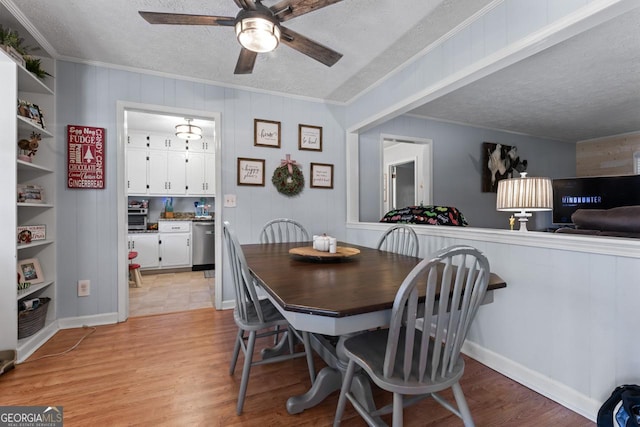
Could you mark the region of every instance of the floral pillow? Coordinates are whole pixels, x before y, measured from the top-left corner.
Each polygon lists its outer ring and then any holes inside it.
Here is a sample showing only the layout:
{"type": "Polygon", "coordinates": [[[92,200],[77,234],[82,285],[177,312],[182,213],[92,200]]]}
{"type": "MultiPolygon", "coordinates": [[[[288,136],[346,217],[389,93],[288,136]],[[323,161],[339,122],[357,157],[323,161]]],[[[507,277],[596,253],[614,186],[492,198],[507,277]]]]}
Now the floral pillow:
{"type": "Polygon", "coordinates": [[[404,208],[392,210],[385,214],[379,222],[394,223],[422,224],[435,225],[458,226],[469,226],[463,214],[456,207],[438,206],[409,206],[404,208]]]}

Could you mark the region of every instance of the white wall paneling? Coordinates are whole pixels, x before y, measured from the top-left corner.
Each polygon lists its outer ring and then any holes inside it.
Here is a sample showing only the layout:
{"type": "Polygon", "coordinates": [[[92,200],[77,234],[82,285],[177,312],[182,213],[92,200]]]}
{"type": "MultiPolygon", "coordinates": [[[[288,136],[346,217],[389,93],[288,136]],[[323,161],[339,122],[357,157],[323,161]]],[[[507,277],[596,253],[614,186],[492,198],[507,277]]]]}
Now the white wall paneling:
{"type": "MultiPolygon", "coordinates": [[[[126,250],[125,208],[115,208],[120,199],[118,175],[124,175],[124,170],[118,171],[117,103],[157,105],[158,109],[184,109],[221,112],[220,145],[221,185],[219,194],[237,194],[237,208],[221,208],[216,223],[226,219],[236,228],[241,242],[256,242],[262,225],[272,217],[291,217],[299,220],[312,232],[326,232],[339,236],[344,235],[345,195],[343,107],[314,102],[207,85],[93,66],[60,61],[57,70],[61,77],[58,82],[59,129],[64,129],[67,123],[105,127],[107,138],[106,161],[107,185],[105,190],[68,190],[60,178],[59,246],[65,248],[58,259],[61,287],[60,318],[118,312],[118,299],[127,289],[117,290],[116,283],[126,277],[125,263],[118,269],[126,250]],[[290,198],[280,195],[270,181],[272,173],[287,153],[300,162],[307,181],[310,161],[335,164],[334,190],[310,189],[307,183],[299,196],[290,198]],[[242,187],[236,185],[236,157],[264,158],[266,162],[266,187],[242,187]],[[282,124],[282,147],[278,149],[253,146],[253,118],[278,119],[282,124]],[[323,127],[323,152],[305,152],[297,150],[297,131],[299,122],[323,127]],[[75,294],[75,284],[78,279],[91,279],[92,295],[79,300],[75,294]]],[[[217,277],[222,287],[220,305],[226,300],[232,300],[232,290],[224,286],[225,268],[217,277]]],[[[58,167],[65,170],[64,157],[60,155],[58,167]]],[[[226,263],[222,256],[219,265],[226,263]]]]}
{"type": "MultiPolygon", "coordinates": [[[[526,233],[470,228],[415,226],[420,237],[421,257],[450,244],[463,243],[474,245],[486,253],[495,272],[505,279],[509,287],[495,293],[495,302],[481,308],[465,347],[466,352],[487,365],[594,421],[600,406],[616,385],[640,382],[639,343],[627,338],[634,335],[632,302],[640,299],[637,277],[640,270],[640,240],[562,236],[551,233],[526,233]]],[[[578,34],[636,6],[637,2],[623,0],[593,1],[586,0],[556,1],[512,0],[494,2],[476,17],[468,30],[455,31],[426,49],[423,54],[356,99],[347,110],[346,156],[349,162],[347,240],[372,247],[387,225],[359,222],[363,209],[369,209],[358,193],[358,180],[367,174],[357,162],[363,147],[358,142],[370,140],[377,144],[381,132],[404,134],[412,130],[410,118],[398,117],[414,108],[578,34]]],[[[434,135],[435,129],[446,124],[425,121],[420,136],[434,140],[434,203],[455,204],[472,218],[481,210],[483,219],[488,218],[496,199],[464,186],[467,180],[479,182],[479,176],[469,177],[469,159],[476,151],[460,147],[456,150],[450,134],[434,135]],[[468,171],[448,186],[438,187],[438,176],[442,168],[468,171]],[[467,158],[466,163],[453,161],[455,151],[467,158]],[[447,142],[451,145],[444,150],[438,142],[447,142]]],[[[525,141],[522,136],[508,135],[516,140],[521,155],[530,147],[531,172],[536,167],[536,174],[558,177],[562,166],[567,167],[567,176],[575,175],[575,168],[566,164],[569,154],[562,152],[562,160],[533,149],[536,144],[546,145],[545,141],[525,141]]],[[[474,129],[473,144],[507,136],[474,129]]]]}
{"type": "MultiPolygon", "coordinates": [[[[413,226],[420,239],[420,256],[425,257],[439,249],[454,244],[469,244],[483,251],[490,261],[491,269],[507,282],[507,288],[494,293],[494,303],[481,307],[465,346],[465,352],[483,363],[594,421],[599,407],[616,385],[640,382],[640,343],[628,338],[634,334],[635,303],[640,299],[637,277],[640,270],[640,242],[636,239],[619,239],[584,237],[571,237],[549,233],[529,232],[527,236],[519,232],[470,228],[458,229],[453,227],[413,226]]],[[[354,224],[347,229],[348,241],[372,247],[388,224],[354,224]]]]}

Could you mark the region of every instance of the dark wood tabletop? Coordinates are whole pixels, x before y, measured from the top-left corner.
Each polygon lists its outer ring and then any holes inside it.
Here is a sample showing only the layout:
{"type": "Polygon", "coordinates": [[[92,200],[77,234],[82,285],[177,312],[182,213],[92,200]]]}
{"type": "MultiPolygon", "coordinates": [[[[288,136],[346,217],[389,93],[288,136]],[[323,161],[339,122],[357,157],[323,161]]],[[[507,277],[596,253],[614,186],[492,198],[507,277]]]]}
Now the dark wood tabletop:
{"type": "MultiPolygon", "coordinates": [[[[391,308],[398,289],[405,277],[422,259],[346,243],[339,242],[337,246],[345,246],[360,249],[360,254],[337,261],[317,261],[289,254],[289,249],[302,246],[311,246],[311,242],[305,243],[262,244],[241,245],[252,274],[260,281],[262,286],[278,304],[286,310],[291,311],[333,317],[341,317],[383,310],[391,308]]],[[[488,290],[493,290],[506,287],[506,283],[497,274],[491,273],[488,290]]]]}

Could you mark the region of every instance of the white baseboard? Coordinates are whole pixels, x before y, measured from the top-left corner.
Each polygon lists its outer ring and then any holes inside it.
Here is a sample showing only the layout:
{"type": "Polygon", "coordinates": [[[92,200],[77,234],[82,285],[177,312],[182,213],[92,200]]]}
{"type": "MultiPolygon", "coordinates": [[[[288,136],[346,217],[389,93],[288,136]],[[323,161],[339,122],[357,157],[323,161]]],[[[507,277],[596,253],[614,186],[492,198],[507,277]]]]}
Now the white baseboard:
{"type": "Polygon", "coordinates": [[[84,326],[92,326],[112,324],[118,323],[118,312],[109,313],[94,315],[64,318],[58,319],[58,323],[59,329],[81,328],[84,326]]]}
{"type": "Polygon", "coordinates": [[[20,363],[24,361],[29,357],[40,347],[52,337],[56,334],[59,328],[56,320],[47,325],[31,337],[27,338],[21,343],[19,342],[17,350],[17,362],[20,363]]]}
{"type": "Polygon", "coordinates": [[[597,401],[567,386],[500,355],[469,341],[465,341],[461,352],[496,371],[569,409],[595,422],[597,418],[597,414],[602,402],[597,401]]]}
{"type": "Polygon", "coordinates": [[[229,309],[233,309],[235,306],[235,300],[233,299],[231,300],[224,300],[222,303],[222,309],[224,310],[229,309]]]}

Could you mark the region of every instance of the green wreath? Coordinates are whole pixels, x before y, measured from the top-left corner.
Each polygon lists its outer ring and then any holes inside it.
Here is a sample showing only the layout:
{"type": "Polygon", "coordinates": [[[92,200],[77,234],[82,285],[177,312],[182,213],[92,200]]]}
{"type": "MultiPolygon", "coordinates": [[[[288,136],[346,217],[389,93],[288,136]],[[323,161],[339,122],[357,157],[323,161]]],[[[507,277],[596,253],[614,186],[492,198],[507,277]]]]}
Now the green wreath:
{"type": "Polygon", "coordinates": [[[289,174],[288,166],[284,165],[275,169],[272,179],[272,181],[278,192],[287,196],[294,196],[300,193],[304,187],[304,177],[297,165],[291,165],[293,173],[289,174]]]}

